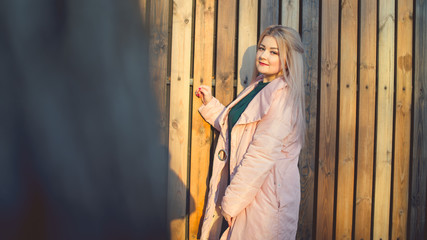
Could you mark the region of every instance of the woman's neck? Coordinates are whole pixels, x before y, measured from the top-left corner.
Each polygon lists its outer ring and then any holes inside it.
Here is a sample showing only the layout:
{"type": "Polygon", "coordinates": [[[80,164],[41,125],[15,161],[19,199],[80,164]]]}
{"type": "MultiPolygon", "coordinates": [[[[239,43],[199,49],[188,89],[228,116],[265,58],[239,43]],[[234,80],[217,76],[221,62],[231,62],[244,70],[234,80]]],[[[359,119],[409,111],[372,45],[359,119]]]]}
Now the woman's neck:
{"type": "Polygon", "coordinates": [[[270,82],[274,80],[280,76],[277,74],[275,75],[264,75],[263,82],[270,82]]]}

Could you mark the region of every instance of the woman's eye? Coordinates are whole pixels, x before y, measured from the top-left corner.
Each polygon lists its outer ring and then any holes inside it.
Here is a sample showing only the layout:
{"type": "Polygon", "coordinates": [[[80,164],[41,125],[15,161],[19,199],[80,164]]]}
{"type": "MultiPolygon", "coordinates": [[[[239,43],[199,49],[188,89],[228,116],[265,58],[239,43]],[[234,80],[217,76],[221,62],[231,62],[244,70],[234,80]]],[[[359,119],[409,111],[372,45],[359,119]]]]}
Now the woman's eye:
{"type": "Polygon", "coordinates": [[[259,47],[258,50],[260,51],[264,51],[266,49],[262,47],[259,47]]]}
{"type": "Polygon", "coordinates": [[[272,51],[271,50],[271,54],[276,55],[278,54],[278,52],[272,51]]]}

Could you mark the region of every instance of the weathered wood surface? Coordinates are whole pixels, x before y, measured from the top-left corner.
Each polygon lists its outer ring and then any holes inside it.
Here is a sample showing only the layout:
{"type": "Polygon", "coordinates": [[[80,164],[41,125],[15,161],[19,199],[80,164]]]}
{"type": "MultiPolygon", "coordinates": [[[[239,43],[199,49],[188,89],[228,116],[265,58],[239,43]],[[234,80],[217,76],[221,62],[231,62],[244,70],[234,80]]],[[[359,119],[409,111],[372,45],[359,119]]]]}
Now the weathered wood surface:
{"type": "Polygon", "coordinates": [[[202,104],[199,98],[195,97],[194,92],[201,85],[212,86],[213,64],[214,42],[215,6],[215,0],[197,0],[195,13],[194,62],[193,99],[192,105],[191,144],[190,177],[190,195],[194,200],[194,204],[190,202],[189,207],[189,239],[198,239],[200,232],[206,195],[207,195],[208,177],[210,158],[211,134],[211,128],[209,124],[205,122],[197,110],[202,104]]]}
{"type": "Polygon", "coordinates": [[[410,146],[411,138],[411,113],[412,91],[412,37],[413,33],[412,29],[413,23],[413,1],[407,0],[399,0],[397,8],[397,26],[396,59],[397,63],[395,96],[396,94],[395,109],[394,162],[392,217],[392,230],[391,239],[406,239],[407,235],[407,228],[409,188],[410,146]]]}
{"type": "Polygon", "coordinates": [[[415,0],[414,23],[411,22],[410,3],[403,0],[395,3],[389,0],[372,1],[304,0],[263,0],[237,1],[217,0],[174,1],[174,11],[170,11],[169,1],[140,0],[142,17],[149,20],[150,30],[151,77],[160,105],[163,145],[169,146],[171,174],[177,175],[181,182],[169,182],[170,197],[168,205],[173,237],[195,239],[199,233],[208,179],[209,150],[213,147],[210,127],[200,118],[197,108],[201,105],[199,99],[190,96],[200,84],[214,85],[215,96],[226,105],[249,83],[252,75],[257,35],[271,24],[277,24],[281,15],[281,23],[300,30],[305,48],[304,70],[306,87],[306,106],[307,138],[299,160],[301,179],[301,199],[299,225],[297,239],[334,239],[350,238],[359,239],[400,238],[421,239],[425,238],[427,177],[425,127],[426,47],[425,18],[427,14],[425,1],[415,0]],[[169,13],[173,13],[172,31],[168,33],[169,13]],[[167,82],[168,63],[171,71],[170,86],[167,82]],[[183,11],[184,5],[191,5],[196,4],[187,11],[183,11]],[[168,58],[169,40],[172,44],[172,51],[168,58]],[[192,30],[192,14],[195,14],[195,26],[192,30]],[[194,69],[193,84],[191,89],[190,76],[194,69]],[[355,56],[359,58],[359,66],[355,62],[355,56]],[[411,40],[413,29],[415,40],[411,40]],[[412,52],[412,41],[415,45],[412,52]]]}
{"type": "Polygon", "coordinates": [[[374,156],[375,126],[376,78],[376,69],[377,17],[377,1],[363,0],[360,3],[360,33],[359,40],[360,44],[359,83],[358,129],[357,169],[356,186],[355,211],[354,239],[358,240],[371,238],[371,232],[372,194],[373,178],[374,156]]]}
{"type": "Polygon", "coordinates": [[[335,180],[336,142],[337,112],[338,64],[338,48],[339,44],[338,40],[339,6],[339,0],[327,0],[322,2],[321,17],[322,15],[321,36],[321,57],[320,101],[319,138],[318,181],[317,186],[318,190],[317,201],[317,216],[316,239],[333,239],[333,231],[335,180]]]}
{"type": "Polygon", "coordinates": [[[340,64],[340,88],[339,121],[339,134],[338,165],[336,221],[336,239],[352,239],[353,210],[353,203],[354,181],[355,163],[356,131],[357,77],[357,54],[358,24],[358,0],[349,0],[341,3],[341,11],[340,64]]]}
{"type": "Polygon", "coordinates": [[[168,71],[168,61],[169,39],[169,35],[168,31],[169,25],[169,1],[165,0],[157,0],[159,1],[154,1],[149,5],[150,9],[150,15],[146,16],[149,22],[150,38],[149,44],[150,66],[150,75],[157,99],[160,116],[160,124],[161,134],[160,139],[166,150],[167,149],[168,143],[168,121],[169,121],[167,85],[168,71]]]}
{"type": "Polygon", "coordinates": [[[170,175],[176,174],[177,178],[182,182],[176,181],[176,178],[169,177],[168,190],[168,218],[170,222],[171,236],[171,240],[182,240],[186,239],[186,222],[187,188],[188,164],[189,122],[190,98],[189,94],[191,62],[192,22],[192,16],[193,10],[192,1],[180,0],[175,0],[173,7],[172,47],[171,60],[170,108],[169,135],[169,145],[170,159],[169,163],[170,171],[170,175]]]}
{"type": "Polygon", "coordinates": [[[374,223],[373,221],[374,232],[373,236],[374,240],[381,239],[389,239],[389,232],[390,210],[392,158],[393,120],[394,62],[395,56],[394,52],[395,44],[395,4],[394,0],[379,0],[378,33],[378,80],[377,125],[376,159],[375,176],[375,182],[374,223]]]}
{"type": "Polygon", "coordinates": [[[257,29],[258,25],[256,17],[258,13],[258,0],[248,0],[244,1],[240,1],[239,8],[239,18],[238,25],[239,23],[238,40],[238,47],[237,90],[238,95],[244,88],[248,86],[251,80],[255,66],[255,62],[257,39],[257,29]]]}
{"type": "Polygon", "coordinates": [[[227,105],[232,101],[234,96],[233,91],[234,93],[235,63],[236,65],[235,56],[235,45],[237,4],[237,0],[218,0],[217,42],[216,57],[216,72],[215,91],[216,97],[222,104],[227,105]]]}
{"type": "Polygon", "coordinates": [[[283,0],[282,2],[281,15],[281,24],[285,26],[291,27],[296,30],[299,31],[299,27],[300,25],[299,21],[300,17],[299,18],[300,8],[300,1],[302,0],[283,0]]]}
{"type": "Polygon", "coordinates": [[[319,63],[318,59],[319,55],[319,0],[303,0],[302,3],[302,41],[305,47],[304,64],[305,96],[306,105],[305,109],[307,129],[307,133],[304,146],[301,152],[299,163],[299,167],[301,179],[301,200],[299,214],[299,222],[298,226],[297,239],[301,240],[306,239],[314,239],[314,207],[315,201],[314,197],[315,181],[316,147],[316,137],[317,133],[316,129],[318,108],[317,107],[317,98],[319,94],[318,81],[319,77],[318,75],[319,63]]]}
{"type": "Polygon", "coordinates": [[[414,72],[413,107],[413,120],[412,141],[413,145],[412,150],[412,165],[410,211],[409,230],[410,228],[409,239],[427,239],[426,207],[427,201],[426,191],[427,181],[427,105],[426,101],[427,81],[427,2],[424,0],[415,1],[415,46],[414,51],[415,55],[414,72]]]}
{"type": "Polygon", "coordinates": [[[259,34],[261,34],[268,26],[279,23],[279,0],[260,0],[260,7],[259,5],[260,11],[260,23],[259,34]]]}

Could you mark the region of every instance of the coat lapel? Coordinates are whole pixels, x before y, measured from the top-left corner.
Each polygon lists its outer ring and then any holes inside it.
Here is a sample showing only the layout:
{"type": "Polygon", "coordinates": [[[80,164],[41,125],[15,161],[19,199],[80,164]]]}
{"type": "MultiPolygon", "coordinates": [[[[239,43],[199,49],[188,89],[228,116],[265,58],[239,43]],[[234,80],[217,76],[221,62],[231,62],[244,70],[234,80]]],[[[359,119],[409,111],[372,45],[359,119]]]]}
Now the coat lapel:
{"type": "Polygon", "coordinates": [[[241,124],[246,124],[252,122],[258,121],[267,113],[270,108],[273,98],[274,92],[282,88],[286,87],[287,84],[284,79],[281,77],[276,79],[271,82],[266,86],[254,97],[240,117],[236,123],[236,125],[241,124]]]}

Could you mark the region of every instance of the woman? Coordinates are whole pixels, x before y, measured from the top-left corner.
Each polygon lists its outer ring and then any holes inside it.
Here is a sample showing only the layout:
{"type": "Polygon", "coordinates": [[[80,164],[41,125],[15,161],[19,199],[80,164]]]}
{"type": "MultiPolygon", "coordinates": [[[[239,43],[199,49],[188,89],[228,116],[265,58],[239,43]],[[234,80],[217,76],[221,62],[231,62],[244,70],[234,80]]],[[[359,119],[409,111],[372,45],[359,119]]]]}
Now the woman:
{"type": "Polygon", "coordinates": [[[216,148],[208,198],[202,228],[201,239],[238,239],[246,240],[255,239],[294,239],[296,234],[300,199],[300,186],[299,171],[297,166],[299,154],[304,140],[305,123],[304,119],[303,46],[298,33],[293,29],[278,25],[274,25],[267,28],[261,36],[258,44],[255,62],[256,66],[251,83],[233,102],[226,107],[213,97],[208,86],[202,86],[194,93],[204,102],[199,111],[204,119],[215,127],[221,133],[216,148]],[[222,228],[224,218],[227,226],[222,228]]]}

